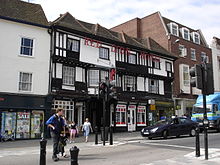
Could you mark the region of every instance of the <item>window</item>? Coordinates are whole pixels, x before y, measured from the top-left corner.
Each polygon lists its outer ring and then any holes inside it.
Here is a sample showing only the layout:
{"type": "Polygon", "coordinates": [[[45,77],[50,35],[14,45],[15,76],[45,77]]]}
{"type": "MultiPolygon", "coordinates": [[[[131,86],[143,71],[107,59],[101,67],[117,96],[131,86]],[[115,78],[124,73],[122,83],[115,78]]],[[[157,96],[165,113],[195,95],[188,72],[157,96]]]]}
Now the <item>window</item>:
{"type": "Polygon", "coordinates": [[[201,61],[204,62],[208,63],[209,60],[208,57],[205,52],[201,52],[201,61]]]}
{"type": "Polygon", "coordinates": [[[146,107],[144,106],[138,106],[137,111],[137,125],[146,125],[146,107]]]}
{"type": "Polygon", "coordinates": [[[170,62],[166,62],[166,71],[172,72],[172,64],[170,62]]]}
{"type": "Polygon", "coordinates": [[[99,50],[99,58],[109,60],[109,49],[108,48],[100,47],[99,50]]]}
{"type": "Polygon", "coordinates": [[[122,125],[126,126],[126,105],[118,104],[117,104],[116,109],[116,126],[121,126],[122,125]]]}
{"type": "Polygon", "coordinates": [[[116,74],[116,85],[117,87],[121,87],[121,83],[122,77],[121,75],[116,74]]]}
{"type": "Polygon", "coordinates": [[[135,82],[135,77],[133,76],[126,76],[128,75],[124,76],[124,91],[130,91],[134,92],[135,90],[136,82],[135,84],[136,80],[135,82]]]}
{"type": "Polygon", "coordinates": [[[196,60],[196,53],[195,49],[192,49],[191,47],[191,58],[192,60],[196,60]]]}
{"type": "Polygon", "coordinates": [[[185,86],[189,86],[190,82],[189,71],[189,67],[187,66],[183,66],[183,85],[185,86]]]}
{"type": "Polygon", "coordinates": [[[200,36],[197,32],[193,32],[192,36],[193,34],[193,42],[197,44],[200,44],[200,36]]]}
{"type": "Polygon", "coordinates": [[[178,25],[174,23],[171,23],[170,25],[171,31],[170,29],[171,33],[172,34],[176,36],[179,36],[178,25]]]}
{"type": "Polygon", "coordinates": [[[128,63],[135,64],[136,64],[136,55],[134,54],[129,54],[128,57],[128,63]]]}
{"type": "Polygon", "coordinates": [[[184,45],[179,45],[179,56],[183,57],[187,56],[187,50],[184,45]]]}
{"type": "Polygon", "coordinates": [[[20,72],[19,79],[19,91],[31,91],[32,89],[32,73],[28,73],[20,72]]]}
{"type": "Polygon", "coordinates": [[[33,56],[33,39],[25,38],[22,37],[21,40],[21,45],[20,54],[22,55],[29,56],[33,56]]]}
{"type": "Polygon", "coordinates": [[[102,71],[104,70],[100,71],[101,75],[100,79],[101,78],[100,82],[101,81],[102,82],[106,82],[106,76],[108,79],[109,75],[109,72],[107,71],[102,71]]]}
{"type": "Polygon", "coordinates": [[[68,85],[74,85],[75,78],[74,74],[75,76],[75,68],[71,67],[65,66],[63,68],[63,84],[68,85]]]}
{"type": "Polygon", "coordinates": [[[68,38],[67,41],[67,49],[71,51],[78,52],[79,52],[79,40],[76,40],[68,38]]]}
{"type": "Polygon", "coordinates": [[[156,69],[160,69],[160,61],[156,59],[153,58],[152,61],[152,67],[156,69]]]}
{"type": "Polygon", "coordinates": [[[189,40],[190,40],[189,30],[186,28],[182,28],[182,34],[184,39],[189,40]]]}
{"type": "Polygon", "coordinates": [[[99,70],[89,70],[89,86],[98,86],[99,84],[99,70]]]}
{"type": "Polygon", "coordinates": [[[152,93],[158,94],[159,92],[159,81],[157,80],[149,79],[149,92],[152,93]]]}

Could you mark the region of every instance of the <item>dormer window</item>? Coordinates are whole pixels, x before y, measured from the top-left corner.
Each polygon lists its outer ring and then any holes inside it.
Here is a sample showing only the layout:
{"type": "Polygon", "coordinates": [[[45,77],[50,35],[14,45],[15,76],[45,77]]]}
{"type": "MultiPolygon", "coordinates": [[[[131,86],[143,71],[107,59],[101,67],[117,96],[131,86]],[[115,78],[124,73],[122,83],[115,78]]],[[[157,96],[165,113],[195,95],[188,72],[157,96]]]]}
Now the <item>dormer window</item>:
{"type": "Polygon", "coordinates": [[[179,36],[178,25],[175,23],[170,23],[170,30],[171,34],[176,35],[174,36],[179,36]]]}
{"type": "Polygon", "coordinates": [[[189,40],[190,40],[190,34],[188,29],[186,28],[182,28],[182,35],[184,39],[189,40]]]}
{"type": "Polygon", "coordinates": [[[195,32],[192,33],[193,38],[193,42],[197,44],[200,44],[200,37],[199,33],[195,32]]]}

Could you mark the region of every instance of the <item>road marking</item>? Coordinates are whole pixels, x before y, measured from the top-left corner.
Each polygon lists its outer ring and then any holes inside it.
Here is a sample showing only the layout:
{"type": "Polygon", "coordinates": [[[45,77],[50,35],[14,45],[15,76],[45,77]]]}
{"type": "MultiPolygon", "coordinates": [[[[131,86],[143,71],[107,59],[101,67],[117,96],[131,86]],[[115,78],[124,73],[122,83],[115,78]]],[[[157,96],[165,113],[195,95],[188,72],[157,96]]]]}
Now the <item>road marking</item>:
{"type": "Polygon", "coordinates": [[[164,144],[160,143],[148,142],[139,142],[142,143],[151,145],[160,146],[165,146],[179,148],[191,149],[193,150],[196,148],[194,147],[183,146],[177,145],[164,144]]]}

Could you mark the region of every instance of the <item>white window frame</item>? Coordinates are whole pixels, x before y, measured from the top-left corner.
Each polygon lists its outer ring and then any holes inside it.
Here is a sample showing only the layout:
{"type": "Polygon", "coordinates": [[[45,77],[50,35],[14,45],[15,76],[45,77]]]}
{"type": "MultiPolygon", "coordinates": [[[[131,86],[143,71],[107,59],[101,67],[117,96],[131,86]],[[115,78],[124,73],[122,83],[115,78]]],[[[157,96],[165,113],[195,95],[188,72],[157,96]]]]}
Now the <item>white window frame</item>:
{"type": "Polygon", "coordinates": [[[193,40],[194,43],[199,44],[200,44],[200,37],[199,33],[195,32],[192,32],[193,40]],[[198,36],[198,40],[197,37],[196,36],[198,36]]]}
{"type": "Polygon", "coordinates": [[[138,106],[137,109],[137,126],[146,126],[147,122],[146,124],[146,106],[138,106]]]}
{"type": "Polygon", "coordinates": [[[205,62],[208,63],[209,61],[209,59],[206,53],[205,52],[201,52],[201,62],[204,62],[203,59],[204,58],[206,58],[206,61],[205,62]]]}
{"type": "Polygon", "coordinates": [[[92,70],[88,70],[88,83],[89,81],[88,85],[91,86],[98,86],[99,84],[99,70],[98,70],[90,69],[92,70]]]}
{"type": "Polygon", "coordinates": [[[124,75],[124,82],[123,83],[124,87],[124,91],[136,92],[134,91],[136,91],[136,78],[134,76],[124,75]]]}
{"type": "Polygon", "coordinates": [[[190,79],[189,70],[189,66],[187,65],[183,65],[183,76],[182,74],[183,78],[183,86],[189,87],[190,85],[190,79]]]}
{"type": "Polygon", "coordinates": [[[192,48],[190,49],[191,59],[192,60],[196,60],[196,50],[192,48]]]}
{"type": "Polygon", "coordinates": [[[185,39],[189,41],[190,40],[190,32],[189,32],[189,29],[188,29],[184,27],[182,28],[182,35],[184,39],[185,39]],[[187,32],[185,33],[185,32],[187,32]],[[185,35],[186,34],[186,35],[185,35]]]}
{"type": "Polygon", "coordinates": [[[149,84],[149,93],[152,93],[159,94],[159,80],[151,79],[148,80],[149,84]],[[154,85],[151,84],[151,82],[154,82],[154,85]]]}
{"type": "Polygon", "coordinates": [[[128,57],[128,63],[132,64],[136,64],[136,60],[137,62],[136,58],[136,54],[129,54],[128,57]]]}
{"type": "Polygon", "coordinates": [[[33,81],[33,74],[29,72],[19,72],[19,77],[18,90],[24,92],[30,92],[32,91],[33,81]],[[22,79],[24,78],[24,74],[27,74],[28,76],[27,80],[22,79]],[[27,86],[27,88],[26,86],[27,90],[23,88],[24,85],[27,86]]]}
{"type": "Polygon", "coordinates": [[[52,110],[54,110],[54,112],[57,108],[61,108],[64,109],[64,115],[67,121],[74,121],[74,101],[57,100],[56,100],[53,100],[52,105],[52,110]]]}
{"type": "Polygon", "coordinates": [[[171,72],[172,72],[172,64],[173,63],[169,62],[166,61],[165,63],[166,67],[166,71],[171,72]]]}
{"type": "Polygon", "coordinates": [[[66,85],[74,86],[75,82],[75,68],[74,67],[64,66],[63,67],[63,84],[66,85]]]}
{"type": "Polygon", "coordinates": [[[179,44],[179,55],[180,57],[184,57],[187,56],[187,50],[184,45],[179,44]]]}
{"type": "Polygon", "coordinates": [[[75,39],[69,38],[67,38],[67,50],[74,51],[75,52],[79,52],[80,41],[75,39]]]}
{"type": "Polygon", "coordinates": [[[18,53],[22,56],[29,57],[33,57],[34,55],[34,39],[32,38],[30,38],[22,36],[21,38],[20,49],[20,53],[18,53]],[[32,44],[30,45],[23,45],[22,43],[24,42],[23,39],[25,40],[25,39],[33,41],[32,42],[32,44]],[[24,49],[29,49],[29,53],[28,54],[24,54],[24,50],[23,52],[24,49]]]}
{"type": "Polygon", "coordinates": [[[126,123],[127,123],[126,110],[126,105],[118,104],[117,103],[116,109],[116,113],[115,118],[116,126],[127,126],[126,123]],[[122,120],[123,119],[125,120],[122,120]]]}
{"type": "Polygon", "coordinates": [[[109,60],[109,48],[104,47],[100,47],[99,50],[99,58],[102,59],[109,60]]]}
{"type": "Polygon", "coordinates": [[[171,34],[176,35],[174,36],[179,36],[179,29],[177,24],[172,22],[171,24],[170,22],[170,30],[171,34]],[[176,29],[175,30],[175,28],[176,28],[176,29]],[[175,34],[175,32],[176,32],[176,33],[175,34]]]}

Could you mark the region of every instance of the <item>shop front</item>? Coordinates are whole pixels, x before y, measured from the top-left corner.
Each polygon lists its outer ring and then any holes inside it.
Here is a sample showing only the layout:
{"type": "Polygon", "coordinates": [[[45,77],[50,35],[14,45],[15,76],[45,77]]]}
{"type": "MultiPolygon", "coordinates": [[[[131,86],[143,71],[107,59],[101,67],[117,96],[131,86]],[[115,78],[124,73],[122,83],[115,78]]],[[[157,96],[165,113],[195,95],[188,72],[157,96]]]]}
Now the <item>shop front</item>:
{"type": "MultiPolygon", "coordinates": [[[[147,104],[145,103],[126,102],[118,102],[115,109],[115,127],[116,131],[128,131],[130,132],[140,130],[144,127],[147,126],[147,104]]],[[[112,116],[111,118],[113,119],[112,116]]],[[[112,112],[111,114],[113,114],[112,112]]],[[[114,123],[113,121],[112,123],[114,123]]]]}
{"type": "Polygon", "coordinates": [[[48,103],[48,106],[46,97],[21,96],[16,96],[5,95],[0,98],[4,98],[4,102],[0,102],[0,127],[1,135],[4,136],[10,137],[14,139],[33,139],[40,138],[44,136],[45,128],[44,124],[45,122],[45,118],[46,112],[48,112],[50,108],[48,103]]]}

